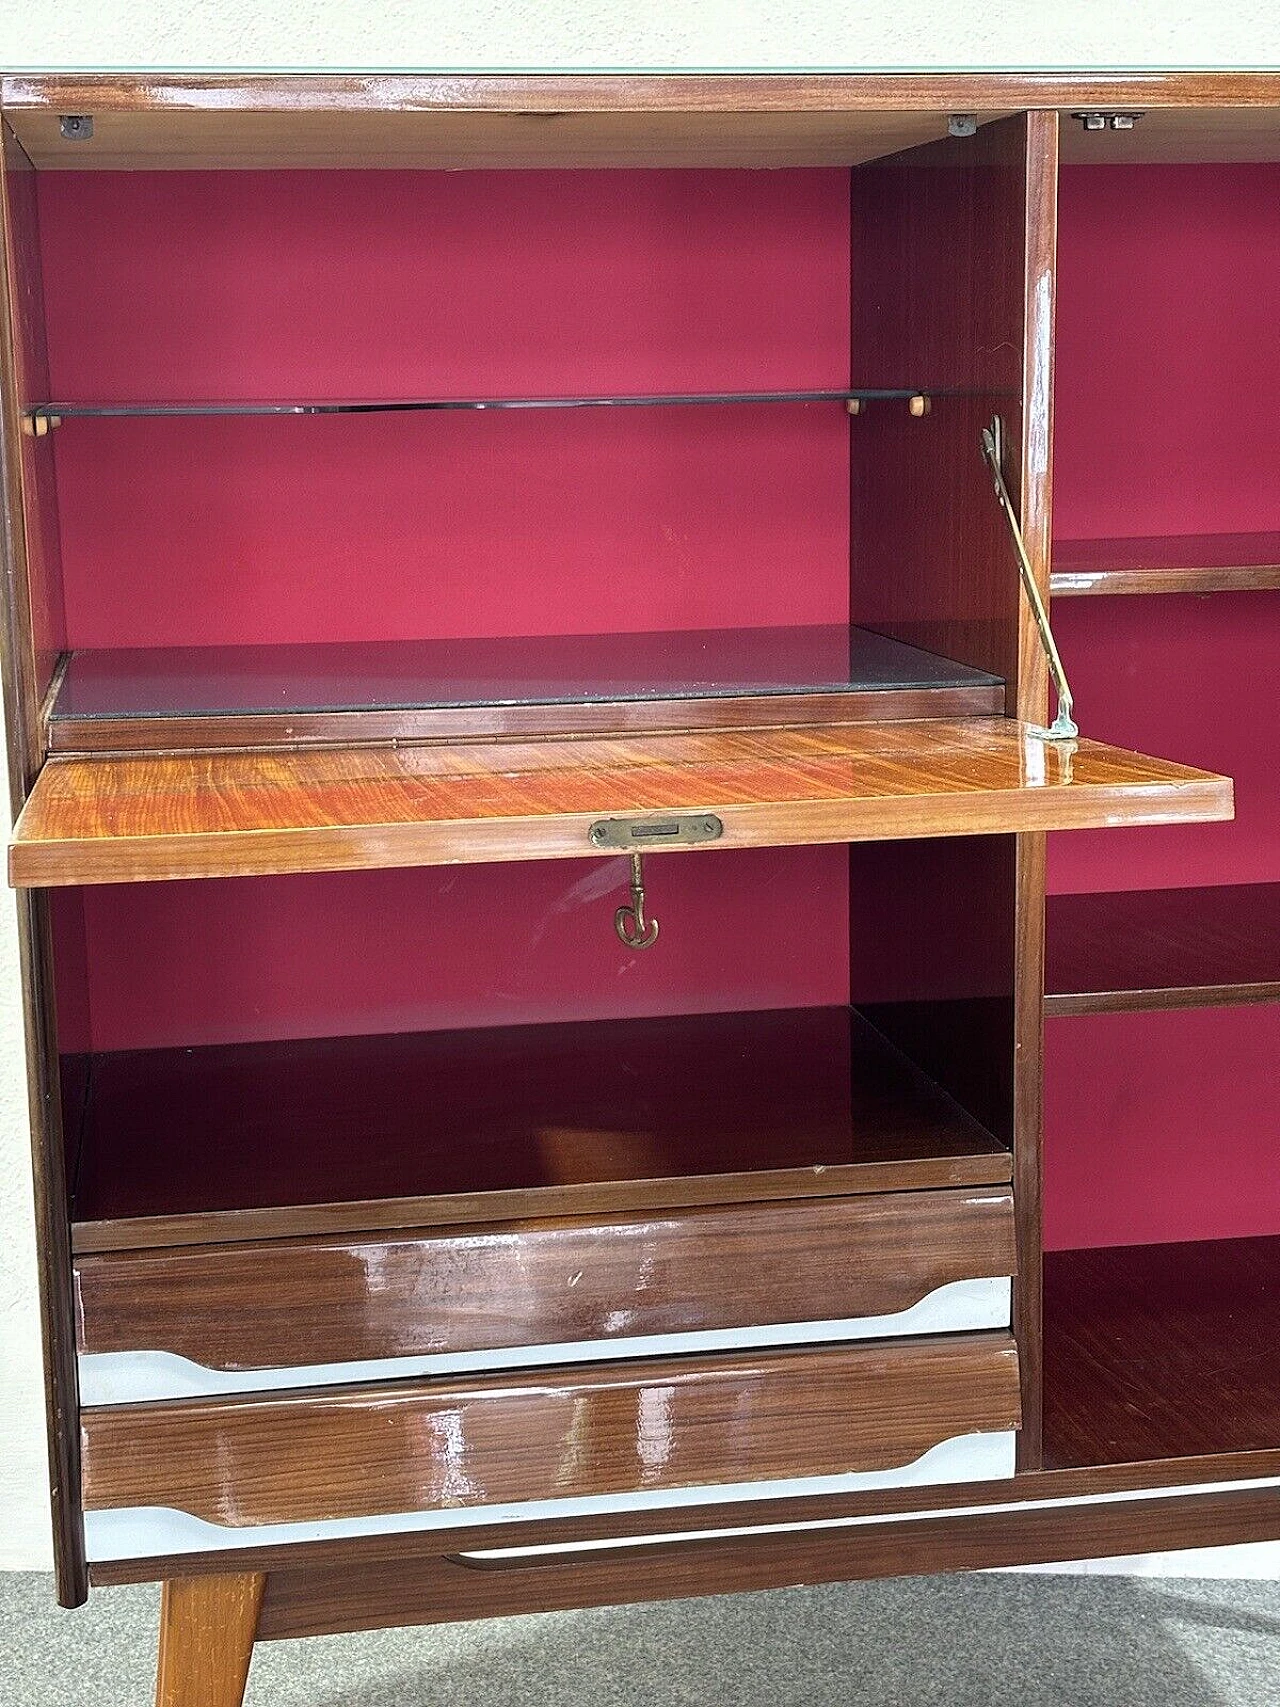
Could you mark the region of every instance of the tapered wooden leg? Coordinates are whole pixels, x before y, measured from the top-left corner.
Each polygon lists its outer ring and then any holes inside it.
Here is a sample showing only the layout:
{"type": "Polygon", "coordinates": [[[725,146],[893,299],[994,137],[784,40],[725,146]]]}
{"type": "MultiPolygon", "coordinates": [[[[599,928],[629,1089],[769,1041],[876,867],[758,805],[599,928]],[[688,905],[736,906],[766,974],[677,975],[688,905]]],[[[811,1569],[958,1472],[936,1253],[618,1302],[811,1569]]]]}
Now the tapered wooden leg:
{"type": "Polygon", "coordinates": [[[156,1697],[157,1707],[242,1707],[266,1580],[265,1573],[171,1579],[163,1584],[156,1697]]]}

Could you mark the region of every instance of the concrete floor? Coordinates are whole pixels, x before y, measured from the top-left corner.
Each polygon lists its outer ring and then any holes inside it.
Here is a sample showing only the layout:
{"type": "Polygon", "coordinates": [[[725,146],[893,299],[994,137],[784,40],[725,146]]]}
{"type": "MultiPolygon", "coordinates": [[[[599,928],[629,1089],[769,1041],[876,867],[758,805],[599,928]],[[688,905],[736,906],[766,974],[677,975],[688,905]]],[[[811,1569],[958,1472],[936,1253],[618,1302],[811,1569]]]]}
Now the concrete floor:
{"type": "MultiPolygon", "coordinates": [[[[995,1575],[840,1586],[263,1645],[254,1657],[247,1707],[635,1707],[680,1707],[725,1702],[737,1707],[1154,1707],[1274,1707],[1280,1702],[1280,1583],[1184,1579],[995,1575]]],[[[47,1576],[0,1575],[0,1701],[7,1707],[150,1707],[158,1595],[152,1588],[103,1590],[75,1614],[57,1610],[47,1576]]]]}

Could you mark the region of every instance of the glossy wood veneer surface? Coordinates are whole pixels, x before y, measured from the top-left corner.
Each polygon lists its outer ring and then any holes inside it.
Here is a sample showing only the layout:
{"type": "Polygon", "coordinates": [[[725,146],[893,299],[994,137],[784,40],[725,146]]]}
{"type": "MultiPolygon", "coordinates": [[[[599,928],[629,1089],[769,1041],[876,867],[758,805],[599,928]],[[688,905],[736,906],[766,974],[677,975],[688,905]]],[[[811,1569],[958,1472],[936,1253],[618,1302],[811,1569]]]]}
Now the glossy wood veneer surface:
{"type": "Polygon", "coordinates": [[[258,1626],[266,1579],[261,1573],[172,1579],[165,1582],[162,1595],[156,1697],[156,1707],[241,1707],[258,1626]]]}
{"type": "Polygon", "coordinates": [[[95,1057],[81,1129],[74,1213],[77,1250],[219,1241],[550,1215],[887,1191],[917,1187],[1008,1183],[1008,1151],[856,1014],[822,1008],[125,1052],[95,1057]]]}
{"type": "Polygon", "coordinates": [[[519,75],[231,76],[9,75],[0,85],[0,97],[34,158],[43,166],[191,166],[385,163],[389,149],[397,164],[474,165],[701,163],[772,164],[867,159],[945,134],[937,116],[976,110],[982,118],[1023,108],[1137,107],[1152,119],[1130,134],[1073,137],[1074,157],[1209,158],[1271,158],[1276,127],[1267,109],[1280,105],[1280,78],[1268,72],[1025,73],[758,75],[519,75]],[[94,140],[70,144],[60,137],[56,117],[68,111],[95,115],[94,140]]]}
{"type": "Polygon", "coordinates": [[[299,1521],[887,1468],[907,1464],[938,1443],[970,1432],[1015,1429],[1019,1418],[1017,1355],[1011,1335],[993,1333],[885,1343],[835,1350],[659,1360],[538,1372],[536,1380],[509,1377],[340,1389],[259,1400],[192,1401],[86,1410],[82,1415],[87,1509],[163,1505],[229,1526],[299,1521]]]}
{"type": "Polygon", "coordinates": [[[1061,541],[1056,544],[1051,588],[1054,597],[1075,596],[1196,593],[1280,589],[1280,533],[1248,533],[1061,541]]]}
{"type": "Polygon", "coordinates": [[[1048,947],[1045,1012],[1051,1016],[1219,1005],[1280,999],[1280,883],[1050,896],[1047,903],[1048,947]]]}
{"type": "MultiPolygon", "coordinates": [[[[883,631],[945,649],[946,655],[995,670],[1008,680],[1010,711],[1043,722],[1048,701],[1043,653],[1019,585],[1011,542],[987,479],[973,477],[974,448],[995,413],[1006,431],[1006,469],[1034,570],[1047,594],[1052,478],[1051,451],[1058,115],[1038,110],[987,126],[974,139],[954,139],[854,171],[851,182],[856,281],[851,345],[871,372],[924,374],[938,394],[923,419],[869,408],[851,428],[851,606],[883,631]]],[[[1020,1277],[1014,1297],[1024,1398],[1019,1464],[1038,1463],[1039,1355],[1039,1186],[1043,836],[967,841],[861,844],[850,849],[850,916],[856,994],[882,1028],[1015,1151],[1020,1277]]]]}
{"type": "MultiPolygon", "coordinates": [[[[1125,1529],[1139,1551],[1146,1528],[1143,1515],[1161,1490],[1176,1492],[1171,1509],[1202,1484],[1245,1483],[1241,1499],[1266,1501],[1274,1515],[1280,1503],[1268,1482],[1280,1476],[1280,1450],[1018,1473],[1014,1476],[972,1483],[890,1488],[868,1493],[770,1497],[734,1502],[732,1527],[750,1530],[777,1524],[818,1524],[850,1519],[886,1519],[881,1533],[887,1536],[900,1527],[902,1517],[931,1512],[952,1525],[955,1507],[988,1509],[1061,1501],[1063,1518],[1081,1514],[1097,1495],[1112,1496],[1098,1511],[1123,1503],[1116,1497],[1133,1493],[1125,1529]]],[[[439,1555],[439,1535],[405,1532],[343,1539],[214,1550],[183,1555],[184,1574],[223,1574],[230,1566],[247,1571],[340,1566],[351,1570],[393,1560],[404,1564],[439,1555]]],[[[491,1523],[480,1521],[449,1531],[449,1554],[539,1545],[559,1548],[578,1541],[654,1539],[672,1533],[672,1511],[657,1510],[491,1523]]],[[[96,1563],[90,1570],[93,1585],[161,1580],[172,1573],[172,1558],[156,1556],[96,1563]]],[[[726,1509],[720,1502],[681,1507],[678,1532],[699,1535],[726,1529],[726,1509]]],[[[997,1526],[1028,1514],[998,1510],[990,1514],[997,1526]]],[[[1097,1557],[1109,1550],[1096,1548],[1088,1556],[1097,1557]]]]}
{"type": "Polygon", "coordinates": [[[698,850],[1226,818],[1232,815],[1232,786],[1226,778],[1084,740],[1067,749],[1038,741],[1010,718],[858,726],[459,747],[197,754],[52,760],[45,765],[14,831],[9,870],[14,884],[41,886],[591,855],[590,826],[600,817],[713,812],[723,821],[724,837],[698,850]]]}
{"type": "MultiPolygon", "coordinates": [[[[51,446],[21,433],[21,414],[47,380],[34,169],[6,126],[0,126],[4,170],[0,175],[0,582],[6,593],[0,618],[0,654],[10,807],[16,816],[43,758],[40,710],[59,642],[62,594],[51,446]]],[[[80,1513],[76,1377],[62,1126],[57,1088],[58,1066],[50,914],[47,896],[33,893],[16,910],[25,1027],[27,1091],[34,1167],[34,1192],[55,1572],[59,1602],[69,1607],[83,1603],[88,1589],[80,1513]]]]}
{"type": "Polygon", "coordinates": [[[909,1193],[454,1230],[367,1241],[328,1239],[81,1257],[76,1270],[80,1351],[163,1350],[222,1371],[338,1362],[887,1314],[909,1309],[936,1288],[955,1281],[1012,1275],[1016,1267],[1012,1194],[1006,1189],[909,1193]]]}
{"type": "Polygon", "coordinates": [[[259,1635],[263,1640],[602,1605],[613,1605],[780,1587],[1084,1559],[1280,1538],[1280,1503],[1270,1491],[1113,1503],[1101,1506],[986,1513],[804,1533],[770,1534],[601,1550],[528,1561],[491,1562],[429,1555],[366,1566],[357,1574],[341,1564],[306,1566],[289,1560],[270,1575],[259,1635]]]}
{"type": "Polygon", "coordinates": [[[1050,1252],[1045,1257],[1045,1461],[1054,1467],[1118,1464],[1143,1460],[1262,1451],[1280,1446],[1280,1237],[1050,1252]]]}

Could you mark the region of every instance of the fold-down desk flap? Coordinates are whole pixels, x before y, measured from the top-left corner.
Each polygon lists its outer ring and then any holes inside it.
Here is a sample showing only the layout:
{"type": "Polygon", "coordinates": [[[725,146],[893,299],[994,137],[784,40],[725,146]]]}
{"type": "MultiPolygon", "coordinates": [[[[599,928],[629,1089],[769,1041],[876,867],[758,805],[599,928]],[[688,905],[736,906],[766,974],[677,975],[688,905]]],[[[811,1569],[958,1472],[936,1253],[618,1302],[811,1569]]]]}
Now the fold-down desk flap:
{"type": "Polygon", "coordinates": [[[712,813],[724,828],[704,849],[1016,832],[1230,818],[1234,809],[1230,779],[1083,739],[1069,745],[1045,744],[1012,718],[989,717],[837,726],[516,743],[54,758],[45,764],[14,831],[9,874],[15,886],[52,886],[599,855],[589,831],[602,818],[712,813]]]}

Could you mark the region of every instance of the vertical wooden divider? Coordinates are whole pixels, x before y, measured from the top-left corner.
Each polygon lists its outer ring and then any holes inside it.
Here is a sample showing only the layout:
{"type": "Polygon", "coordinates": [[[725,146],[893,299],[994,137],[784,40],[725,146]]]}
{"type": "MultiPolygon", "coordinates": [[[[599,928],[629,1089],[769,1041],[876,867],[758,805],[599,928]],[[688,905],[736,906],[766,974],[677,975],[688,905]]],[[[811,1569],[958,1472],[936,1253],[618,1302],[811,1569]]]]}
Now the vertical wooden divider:
{"type": "MultiPolygon", "coordinates": [[[[853,373],[861,386],[914,388],[931,399],[926,413],[913,416],[901,405],[874,403],[851,421],[851,615],[854,622],[1005,677],[1009,715],[1043,718],[1047,679],[1013,551],[981,454],[980,432],[997,413],[1005,424],[1009,487],[1017,494],[1033,566],[1047,590],[1051,465],[1052,333],[1056,225],[1057,113],[1033,111],[855,169],[852,175],[853,373]]],[[[856,845],[850,851],[851,1000],[1015,1153],[1020,1269],[1014,1310],[1023,1372],[1022,1469],[1040,1465],[1040,1111],[1044,856],[1042,835],[856,845]]]]}

